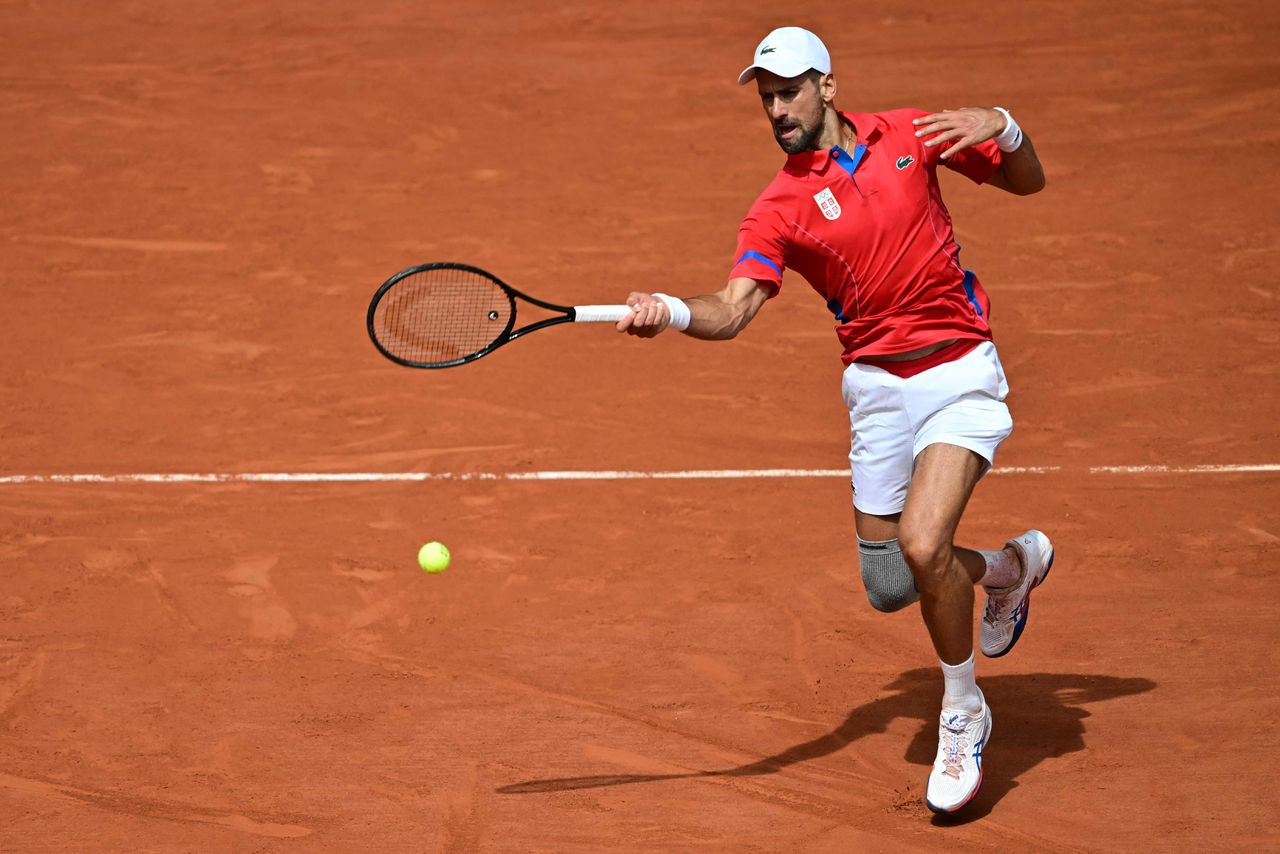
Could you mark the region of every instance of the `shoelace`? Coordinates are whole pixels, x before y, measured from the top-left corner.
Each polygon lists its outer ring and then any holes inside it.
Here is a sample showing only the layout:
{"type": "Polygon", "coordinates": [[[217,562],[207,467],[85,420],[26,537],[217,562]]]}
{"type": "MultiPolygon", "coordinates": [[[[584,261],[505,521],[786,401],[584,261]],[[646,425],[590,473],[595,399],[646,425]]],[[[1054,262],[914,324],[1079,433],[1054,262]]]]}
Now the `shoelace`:
{"type": "Polygon", "coordinates": [[[946,741],[944,752],[944,766],[943,773],[952,777],[957,780],[961,778],[963,764],[969,745],[964,729],[957,730],[945,724],[943,726],[950,734],[946,741]]]}
{"type": "Polygon", "coordinates": [[[1016,595],[1022,583],[1020,579],[1019,584],[999,594],[989,594],[984,614],[984,621],[993,623],[1001,619],[1000,609],[1013,606],[1003,618],[1008,619],[1016,609],[1018,599],[1016,595]]]}
{"type": "Polygon", "coordinates": [[[1002,598],[991,594],[988,598],[984,615],[985,622],[995,622],[997,618],[1002,598]]]}

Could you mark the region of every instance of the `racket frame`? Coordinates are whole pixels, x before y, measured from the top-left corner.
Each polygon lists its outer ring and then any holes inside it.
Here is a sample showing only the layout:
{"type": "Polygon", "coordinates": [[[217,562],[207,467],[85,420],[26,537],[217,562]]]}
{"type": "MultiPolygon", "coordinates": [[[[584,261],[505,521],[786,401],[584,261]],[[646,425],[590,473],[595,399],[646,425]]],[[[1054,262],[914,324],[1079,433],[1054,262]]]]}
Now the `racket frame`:
{"type": "Polygon", "coordinates": [[[381,285],[371,300],[367,313],[367,331],[372,342],[382,355],[395,363],[409,367],[435,369],[459,366],[479,359],[520,336],[550,326],[574,322],[576,313],[574,308],[551,303],[526,294],[512,287],[488,271],[471,265],[454,262],[433,262],[409,267],[397,273],[381,285]],[[498,285],[507,297],[510,307],[510,315],[506,325],[493,342],[480,350],[463,357],[443,362],[428,363],[404,359],[388,351],[377,338],[374,323],[376,309],[384,297],[399,281],[418,273],[445,268],[463,271],[481,276],[498,285]],[[561,315],[531,323],[518,329],[513,329],[517,315],[516,298],[561,315]]]}

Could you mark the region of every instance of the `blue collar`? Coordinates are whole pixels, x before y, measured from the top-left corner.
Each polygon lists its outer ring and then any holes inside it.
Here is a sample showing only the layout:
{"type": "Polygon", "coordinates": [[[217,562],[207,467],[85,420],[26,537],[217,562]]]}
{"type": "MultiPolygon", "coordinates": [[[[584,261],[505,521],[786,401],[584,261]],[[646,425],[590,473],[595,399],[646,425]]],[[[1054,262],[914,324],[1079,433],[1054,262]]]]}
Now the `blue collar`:
{"type": "Polygon", "coordinates": [[[831,149],[831,158],[846,171],[853,178],[856,169],[866,155],[867,149],[866,144],[858,143],[852,155],[837,145],[831,149]]]}

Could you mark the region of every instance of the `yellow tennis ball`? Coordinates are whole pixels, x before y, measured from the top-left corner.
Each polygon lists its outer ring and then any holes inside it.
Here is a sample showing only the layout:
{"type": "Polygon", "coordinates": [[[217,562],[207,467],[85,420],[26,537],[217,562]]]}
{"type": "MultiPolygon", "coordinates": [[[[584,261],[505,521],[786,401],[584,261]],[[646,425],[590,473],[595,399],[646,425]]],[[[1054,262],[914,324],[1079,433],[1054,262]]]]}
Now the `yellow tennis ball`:
{"type": "Polygon", "coordinates": [[[425,572],[434,574],[443,572],[450,564],[451,556],[447,547],[435,540],[422,546],[418,553],[418,561],[420,566],[425,572]]]}

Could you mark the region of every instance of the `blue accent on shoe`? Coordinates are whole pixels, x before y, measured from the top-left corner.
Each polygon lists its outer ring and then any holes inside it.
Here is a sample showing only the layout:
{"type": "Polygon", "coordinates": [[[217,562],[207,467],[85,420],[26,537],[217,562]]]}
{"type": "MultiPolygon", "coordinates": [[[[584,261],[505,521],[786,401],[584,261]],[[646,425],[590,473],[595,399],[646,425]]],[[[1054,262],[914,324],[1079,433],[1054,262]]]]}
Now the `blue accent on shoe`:
{"type": "Polygon", "coordinates": [[[1022,613],[1016,625],[1008,647],[998,654],[986,656],[990,658],[998,658],[1007,654],[1014,648],[1024,629],[1029,615],[1029,607],[1031,592],[1046,579],[1053,565],[1054,551],[1051,549],[1047,565],[1044,573],[1036,583],[1028,590],[1022,606],[1022,613]]]}
{"type": "MultiPolygon", "coordinates": [[[[936,806],[928,799],[927,790],[927,784],[928,778],[926,778],[926,794],[925,799],[927,807],[936,814],[943,815],[952,815],[960,811],[973,802],[982,789],[984,778],[982,763],[982,750],[991,731],[991,724],[988,720],[986,735],[975,742],[973,757],[979,773],[977,785],[966,800],[954,807],[949,809],[936,806]]],[[[984,714],[990,715],[991,711],[984,701],[984,714]]]]}

